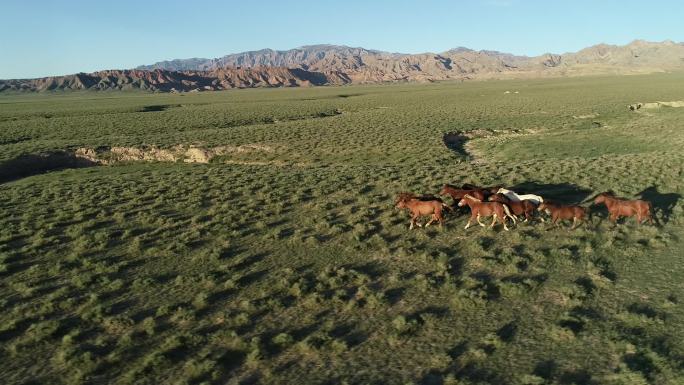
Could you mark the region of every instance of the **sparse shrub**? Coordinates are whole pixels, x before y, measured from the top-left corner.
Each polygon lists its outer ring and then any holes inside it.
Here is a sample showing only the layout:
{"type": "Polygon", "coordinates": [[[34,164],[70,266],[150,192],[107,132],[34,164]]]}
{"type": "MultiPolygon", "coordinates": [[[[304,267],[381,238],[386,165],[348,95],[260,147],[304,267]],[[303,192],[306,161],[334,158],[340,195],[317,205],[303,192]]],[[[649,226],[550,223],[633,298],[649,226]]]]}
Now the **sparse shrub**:
{"type": "Polygon", "coordinates": [[[192,305],[196,308],[194,309],[200,310],[206,308],[208,304],[207,302],[210,296],[206,293],[198,293],[194,298],[192,302],[192,305]]]}
{"type": "Polygon", "coordinates": [[[142,321],[141,326],[142,330],[149,336],[153,336],[155,334],[157,325],[155,319],[152,317],[147,317],[142,321]]]}
{"type": "Polygon", "coordinates": [[[282,348],[290,346],[294,341],[293,337],[286,333],[280,333],[272,338],[272,343],[282,348]]]}

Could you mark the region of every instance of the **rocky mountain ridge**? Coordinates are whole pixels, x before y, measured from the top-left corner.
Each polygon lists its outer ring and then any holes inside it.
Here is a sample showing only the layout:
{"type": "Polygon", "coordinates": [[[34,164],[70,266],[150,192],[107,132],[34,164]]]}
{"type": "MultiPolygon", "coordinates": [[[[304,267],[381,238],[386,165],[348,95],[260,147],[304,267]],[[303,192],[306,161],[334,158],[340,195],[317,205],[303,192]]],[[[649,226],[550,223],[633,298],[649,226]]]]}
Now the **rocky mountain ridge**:
{"type": "Polygon", "coordinates": [[[632,74],[684,70],[684,44],[670,41],[654,42],[636,40],[624,46],[600,44],[572,53],[543,55],[531,57],[486,50],[477,51],[462,47],[456,48],[440,53],[405,54],[334,45],[313,45],[282,51],[267,49],[228,55],[213,59],[191,58],[160,62],[130,70],[112,70],[36,79],[0,80],[0,91],[103,90],[138,89],[165,92],[180,92],[259,87],[290,87],[373,83],[407,81],[420,82],[473,79],[574,76],[597,74],[632,74]]]}

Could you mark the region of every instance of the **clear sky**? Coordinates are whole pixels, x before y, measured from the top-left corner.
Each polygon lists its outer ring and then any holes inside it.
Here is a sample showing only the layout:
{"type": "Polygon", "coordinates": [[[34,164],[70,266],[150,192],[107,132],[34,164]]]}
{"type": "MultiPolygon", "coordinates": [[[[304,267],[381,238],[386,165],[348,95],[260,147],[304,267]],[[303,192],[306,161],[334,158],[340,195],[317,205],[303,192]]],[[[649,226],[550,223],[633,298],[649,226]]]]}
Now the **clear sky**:
{"type": "Polygon", "coordinates": [[[264,48],[289,49],[304,45],[328,43],[407,53],[441,52],[457,46],[496,50],[517,54],[536,55],[546,52],[562,53],[576,50],[598,43],[625,44],[635,39],[684,41],[684,1],[612,0],[545,0],[422,0],[352,0],[334,1],[242,0],[238,1],[122,0],[118,1],[84,0],[1,0],[0,5],[0,78],[19,78],[66,74],[116,68],[129,68],[168,59],[198,57],[211,58],[233,53],[264,48]]]}

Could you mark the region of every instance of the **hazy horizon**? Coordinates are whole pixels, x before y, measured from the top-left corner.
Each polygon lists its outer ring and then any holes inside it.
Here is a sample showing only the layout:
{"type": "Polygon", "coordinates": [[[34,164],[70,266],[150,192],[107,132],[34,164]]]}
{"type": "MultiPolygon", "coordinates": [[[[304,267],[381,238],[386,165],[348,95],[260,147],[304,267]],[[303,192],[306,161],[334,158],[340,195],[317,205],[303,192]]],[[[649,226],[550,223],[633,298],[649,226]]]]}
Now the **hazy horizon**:
{"type": "Polygon", "coordinates": [[[194,58],[215,58],[229,54],[263,49],[286,50],[308,45],[329,44],[411,54],[430,52],[439,53],[458,47],[505,52],[517,55],[536,56],[546,53],[574,52],[596,44],[625,45],[634,40],[659,41],[669,40],[680,42],[684,40],[684,32],[677,15],[684,14],[684,4],[670,1],[653,2],[647,7],[636,1],[605,1],[598,4],[588,1],[558,4],[532,0],[480,0],[462,4],[441,0],[420,2],[402,1],[379,1],[370,3],[354,0],[339,4],[320,4],[308,1],[285,2],[263,1],[257,6],[241,3],[229,4],[213,1],[202,3],[202,8],[177,1],[152,1],[142,4],[128,0],[112,5],[91,3],[81,0],[58,4],[43,0],[29,4],[11,0],[5,6],[6,19],[0,27],[0,48],[4,54],[0,62],[0,79],[45,77],[109,69],[128,69],[167,60],[194,58]]]}

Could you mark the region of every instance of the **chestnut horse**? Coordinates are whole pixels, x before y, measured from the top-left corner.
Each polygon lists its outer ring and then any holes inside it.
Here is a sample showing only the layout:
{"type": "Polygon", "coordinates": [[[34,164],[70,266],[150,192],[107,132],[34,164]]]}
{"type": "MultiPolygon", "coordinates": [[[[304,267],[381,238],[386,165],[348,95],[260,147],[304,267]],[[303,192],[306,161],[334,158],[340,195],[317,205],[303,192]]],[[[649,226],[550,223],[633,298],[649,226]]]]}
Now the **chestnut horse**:
{"type": "Polygon", "coordinates": [[[450,209],[440,198],[432,196],[416,196],[415,194],[407,193],[400,193],[396,202],[395,207],[401,209],[407,208],[411,213],[411,220],[409,229],[413,229],[414,225],[421,226],[417,221],[418,217],[427,215],[431,215],[431,219],[425,224],[425,228],[435,221],[439,222],[441,227],[445,219],[442,214],[443,209],[450,209]]]}
{"type": "Polygon", "coordinates": [[[461,188],[465,190],[480,190],[484,192],[486,196],[493,195],[491,194],[496,194],[503,186],[482,187],[475,185],[467,183],[463,184],[461,188]]]}
{"type": "Polygon", "coordinates": [[[552,217],[551,222],[555,227],[558,220],[566,220],[573,219],[573,224],[571,230],[579,226],[586,216],[586,210],[584,207],[576,205],[562,205],[549,202],[544,202],[539,205],[538,210],[540,211],[544,211],[552,217]]]}
{"type": "Polygon", "coordinates": [[[643,200],[629,200],[615,197],[613,193],[609,192],[605,192],[598,195],[594,200],[594,204],[605,204],[609,213],[609,218],[612,222],[616,223],[620,216],[629,217],[636,216],[637,221],[640,225],[647,219],[651,225],[653,221],[651,214],[652,206],[650,202],[643,200]]]}
{"type": "Polygon", "coordinates": [[[482,201],[485,199],[485,191],[477,188],[473,189],[460,189],[454,186],[445,183],[439,193],[439,195],[447,195],[451,196],[454,200],[456,202],[460,200],[467,194],[468,194],[482,201]]]}
{"type": "Polygon", "coordinates": [[[484,202],[467,194],[459,201],[458,206],[462,207],[467,204],[471,210],[471,215],[464,229],[468,229],[473,219],[476,219],[480,226],[485,227],[485,225],[480,221],[480,217],[486,217],[493,216],[492,224],[488,227],[492,228],[496,224],[497,218],[503,225],[505,230],[508,231],[505,221],[506,217],[511,218],[514,224],[517,220],[512,216],[508,207],[501,203],[497,202],[484,202]]]}
{"type": "Polygon", "coordinates": [[[529,200],[515,201],[510,200],[509,198],[502,194],[496,194],[489,196],[488,201],[502,203],[509,207],[511,212],[516,216],[521,215],[525,215],[525,222],[531,219],[537,206],[529,200]]]}

